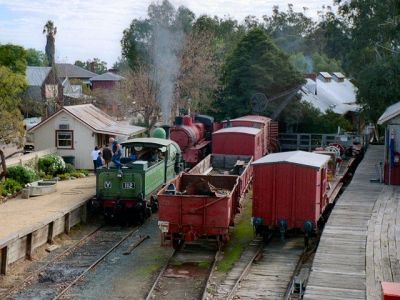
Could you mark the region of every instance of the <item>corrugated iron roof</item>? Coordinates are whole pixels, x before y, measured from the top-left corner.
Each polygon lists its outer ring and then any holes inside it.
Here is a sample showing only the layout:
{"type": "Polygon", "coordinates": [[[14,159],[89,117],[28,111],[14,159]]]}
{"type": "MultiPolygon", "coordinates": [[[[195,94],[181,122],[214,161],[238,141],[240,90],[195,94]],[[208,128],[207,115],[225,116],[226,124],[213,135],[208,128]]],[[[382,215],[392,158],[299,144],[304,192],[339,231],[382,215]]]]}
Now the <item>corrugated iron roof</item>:
{"type": "Polygon", "coordinates": [[[83,123],[92,129],[94,132],[99,133],[114,135],[121,135],[128,136],[145,132],[146,129],[142,127],[130,125],[126,125],[119,122],[115,121],[108,115],[93,105],[91,104],[85,104],[81,105],[65,106],[62,109],[51,116],[30,130],[33,131],[40,127],[44,124],[49,120],[53,118],[60,113],[64,111],[70,114],[83,123]]]}
{"type": "Polygon", "coordinates": [[[92,77],[91,79],[90,77],[90,81],[120,81],[125,79],[124,77],[117,74],[110,72],[108,72],[106,73],[92,77]]]}
{"type": "Polygon", "coordinates": [[[323,166],[330,160],[330,156],[326,155],[308,152],[302,151],[293,151],[277,153],[273,153],[265,156],[252,163],[254,165],[268,164],[285,163],[297,164],[312,167],[319,168],[323,166]]]}
{"type": "Polygon", "coordinates": [[[239,133],[253,135],[257,135],[260,131],[260,129],[251,127],[243,127],[239,126],[237,127],[229,127],[221,129],[213,133],[213,134],[232,133],[239,133]]]}
{"type": "Polygon", "coordinates": [[[385,112],[382,114],[377,123],[381,125],[394,118],[400,115],[400,102],[398,102],[386,108],[385,112]]]}
{"type": "Polygon", "coordinates": [[[135,143],[152,144],[163,146],[167,146],[174,143],[175,142],[169,139],[153,138],[149,137],[145,137],[143,138],[136,138],[127,140],[121,143],[122,145],[126,145],[135,143]]]}
{"type": "Polygon", "coordinates": [[[336,113],[340,114],[344,114],[350,111],[354,112],[360,110],[360,106],[356,102],[356,87],[347,79],[341,82],[334,81],[327,83],[322,80],[318,79],[315,81],[307,78],[307,83],[303,86],[300,91],[303,100],[311,104],[322,112],[326,112],[327,110],[331,110],[336,113]]]}
{"type": "Polygon", "coordinates": [[[42,86],[43,83],[47,77],[51,70],[51,67],[43,67],[31,66],[27,66],[26,71],[26,79],[29,86],[42,86]]]}
{"type": "Polygon", "coordinates": [[[66,63],[57,63],[56,65],[57,69],[57,73],[58,77],[63,78],[67,77],[71,79],[76,78],[88,79],[98,75],[97,74],[87,70],[75,65],[66,63]]]}
{"type": "Polygon", "coordinates": [[[244,116],[230,120],[233,121],[237,120],[240,121],[250,121],[261,122],[263,123],[271,121],[271,119],[267,117],[263,116],[255,115],[248,115],[244,116]]]}

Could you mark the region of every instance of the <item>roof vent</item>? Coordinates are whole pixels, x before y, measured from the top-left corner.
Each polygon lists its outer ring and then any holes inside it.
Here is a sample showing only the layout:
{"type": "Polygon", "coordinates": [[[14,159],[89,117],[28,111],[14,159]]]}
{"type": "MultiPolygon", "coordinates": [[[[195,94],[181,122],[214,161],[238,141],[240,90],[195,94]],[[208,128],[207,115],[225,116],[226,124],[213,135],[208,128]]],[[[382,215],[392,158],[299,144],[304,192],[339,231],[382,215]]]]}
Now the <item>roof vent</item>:
{"type": "Polygon", "coordinates": [[[333,72],[332,74],[332,78],[337,82],[344,82],[345,76],[340,72],[333,72]]]}
{"type": "Polygon", "coordinates": [[[327,82],[331,82],[332,76],[327,72],[320,72],[317,78],[321,80],[322,81],[327,82]]]}
{"type": "Polygon", "coordinates": [[[59,130],[69,130],[69,124],[59,124],[59,130]]]}

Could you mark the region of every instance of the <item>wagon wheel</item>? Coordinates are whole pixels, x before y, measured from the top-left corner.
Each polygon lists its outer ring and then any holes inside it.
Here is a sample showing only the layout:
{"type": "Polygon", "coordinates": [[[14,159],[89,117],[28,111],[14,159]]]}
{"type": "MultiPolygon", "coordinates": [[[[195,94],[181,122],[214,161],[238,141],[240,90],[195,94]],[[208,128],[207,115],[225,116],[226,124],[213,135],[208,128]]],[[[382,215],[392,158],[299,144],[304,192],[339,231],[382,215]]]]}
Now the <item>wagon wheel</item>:
{"type": "Polygon", "coordinates": [[[150,204],[151,210],[153,213],[157,212],[159,205],[158,206],[158,201],[157,196],[152,195],[150,199],[150,204]]]}
{"type": "Polygon", "coordinates": [[[172,241],[172,245],[175,250],[180,250],[183,245],[183,239],[179,238],[180,237],[173,236],[172,241]]]}
{"type": "Polygon", "coordinates": [[[146,218],[150,218],[152,214],[152,209],[149,207],[147,207],[145,208],[146,218]]]}
{"type": "Polygon", "coordinates": [[[144,210],[140,210],[137,214],[137,220],[138,224],[142,225],[143,224],[144,224],[146,218],[145,213],[145,211],[144,210]]]}

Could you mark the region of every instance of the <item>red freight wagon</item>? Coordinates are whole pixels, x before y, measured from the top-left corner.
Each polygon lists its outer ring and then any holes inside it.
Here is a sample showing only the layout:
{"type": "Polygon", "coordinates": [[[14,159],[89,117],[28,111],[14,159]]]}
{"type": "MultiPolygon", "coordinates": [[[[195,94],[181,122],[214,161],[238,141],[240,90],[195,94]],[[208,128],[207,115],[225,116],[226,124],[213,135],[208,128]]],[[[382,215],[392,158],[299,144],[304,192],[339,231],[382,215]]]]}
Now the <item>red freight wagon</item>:
{"type": "Polygon", "coordinates": [[[237,199],[238,203],[234,203],[234,213],[239,212],[240,208],[240,201],[246,192],[252,179],[252,169],[251,164],[253,161],[252,156],[233,155],[215,154],[210,154],[204,159],[200,162],[187,173],[192,174],[204,175],[217,176],[222,176],[231,175],[239,177],[239,190],[240,198],[237,199]]]}
{"type": "Polygon", "coordinates": [[[239,196],[238,182],[239,180],[237,176],[216,176],[194,175],[186,174],[182,173],[161,190],[158,194],[159,208],[159,220],[158,224],[162,234],[162,244],[166,245],[169,240],[175,248],[179,247],[184,241],[192,241],[202,237],[216,237],[218,241],[223,241],[228,239],[229,224],[233,224],[234,214],[233,204],[239,196]]]}
{"type": "Polygon", "coordinates": [[[316,228],[317,223],[327,204],[327,164],[330,159],[330,156],[302,151],[292,151],[290,152],[275,153],[266,156],[258,160],[253,163],[253,216],[252,222],[256,229],[256,233],[267,237],[269,230],[279,228],[283,238],[286,230],[295,229],[303,229],[307,237],[316,228]]]}
{"type": "Polygon", "coordinates": [[[258,128],[262,130],[262,134],[263,138],[262,142],[263,144],[263,155],[267,154],[269,149],[270,143],[269,141],[270,137],[270,127],[271,119],[267,117],[256,115],[249,115],[241,117],[235,119],[224,121],[223,124],[224,127],[239,127],[237,126],[258,128]]]}
{"type": "Polygon", "coordinates": [[[223,154],[246,155],[253,156],[255,160],[263,156],[262,136],[262,132],[260,129],[248,127],[227,127],[219,130],[213,133],[212,140],[212,150],[213,154],[223,154]]]}

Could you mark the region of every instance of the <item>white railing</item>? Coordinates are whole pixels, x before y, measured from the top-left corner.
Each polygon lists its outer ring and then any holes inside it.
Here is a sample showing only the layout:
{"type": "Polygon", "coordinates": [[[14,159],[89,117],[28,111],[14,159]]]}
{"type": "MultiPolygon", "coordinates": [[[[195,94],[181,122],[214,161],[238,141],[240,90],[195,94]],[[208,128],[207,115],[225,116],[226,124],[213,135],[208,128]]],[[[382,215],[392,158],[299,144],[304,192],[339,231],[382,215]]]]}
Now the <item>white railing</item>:
{"type": "Polygon", "coordinates": [[[6,159],[6,163],[7,167],[19,165],[27,165],[36,169],[37,169],[38,159],[46,155],[56,153],[57,150],[54,146],[53,148],[49,148],[44,150],[38,151],[12,158],[6,159]]]}

